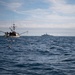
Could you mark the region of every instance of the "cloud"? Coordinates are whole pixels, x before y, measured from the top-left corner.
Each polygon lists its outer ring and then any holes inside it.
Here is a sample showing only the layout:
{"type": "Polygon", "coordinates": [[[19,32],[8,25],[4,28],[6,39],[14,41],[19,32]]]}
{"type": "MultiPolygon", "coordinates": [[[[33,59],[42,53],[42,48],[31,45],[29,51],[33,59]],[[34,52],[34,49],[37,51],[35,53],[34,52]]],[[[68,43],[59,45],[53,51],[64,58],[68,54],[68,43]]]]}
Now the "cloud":
{"type": "Polygon", "coordinates": [[[14,2],[12,3],[8,3],[7,6],[10,10],[15,11],[19,8],[21,7],[22,3],[16,2],[17,3],[14,2]]]}
{"type": "MultiPolygon", "coordinates": [[[[49,11],[53,13],[57,13],[70,14],[74,14],[75,12],[74,8],[75,10],[75,5],[69,4],[66,2],[69,0],[44,0],[41,2],[45,2],[49,4],[50,5],[49,8],[45,8],[48,10],[51,10],[49,11]]],[[[33,5],[37,2],[34,0],[29,0],[28,2],[23,0],[22,1],[18,0],[14,0],[10,2],[8,2],[0,1],[0,4],[4,5],[5,7],[6,5],[6,8],[20,14],[24,14],[29,10],[25,11],[27,10],[21,10],[22,7],[23,9],[23,5],[25,5],[32,3],[33,5]],[[26,3],[27,3],[28,4],[26,4],[26,3]]],[[[31,12],[33,10],[33,12],[36,12],[34,11],[41,8],[37,8],[37,9],[32,9],[31,12]]],[[[43,10],[43,9],[42,8],[42,10],[43,10]]]]}
{"type": "MultiPolygon", "coordinates": [[[[8,3],[3,2],[3,5],[6,5],[8,9],[9,9],[16,12],[16,13],[24,15],[28,15],[27,16],[23,21],[18,19],[17,21],[16,19],[16,24],[18,27],[22,27],[35,28],[75,28],[75,21],[74,23],[75,19],[75,16],[71,16],[74,15],[75,11],[75,10],[72,9],[75,9],[75,5],[73,5],[67,4],[67,0],[43,0],[49,3],[50,5],[47,9],[37,8],[38,9],[24,10],[20,10],[21,6],[22,8],[22,3],[24,2],[17,2],[19,1],[15,2],[15,1],[8,3]]],[[[6,23],[8,26],[13,25],[9,22],[10,23],[3,22],[5,23],[1,23],[4,27],[6,23]]]]}
{"type": "Polygon", "coordinates": [[[8,10],[14,11],[14,12],[21,8],[22,4],[23,3],[16,0],[14,2],[14,0],[10,2],[8,2],[0,1],[1,6],[2,5],[8,10]]]}
{"type": "Polygon", "coordinates": [[[47,0],[52,6],[50,8],[53,12],[58,13],[59,12],[65,14],[74,14],[75,12],[74,8],[75,10],[75,5],[68,4],[67,1],[69,0],[47,0]]]}
{"type": "MultiPolygon", "coordinates": [[[[36,20],[36,19],[34,20],[33,18],[32,20],[17,20],[15,21],[15,24],[17,27],[19,27],[19,28],[75,28],[75,22],[74,22],[75,21],[75,18],[73,22],[70,22],[69,19],[67,20],[68,22],[67,22],[63,20],[62,19],[60,20],[60,18],[58,20],[55,19],[55,20],[54,19],[53,20],[52,19],[51,20],[47,18],[47,20],[36,20]],[[59,22],[60,21],[60,22],[59,22]]],[[[14,23],[12,21],[0,21],[0,24],[1,26],[0,27],[10,27],[14,23]]]]}

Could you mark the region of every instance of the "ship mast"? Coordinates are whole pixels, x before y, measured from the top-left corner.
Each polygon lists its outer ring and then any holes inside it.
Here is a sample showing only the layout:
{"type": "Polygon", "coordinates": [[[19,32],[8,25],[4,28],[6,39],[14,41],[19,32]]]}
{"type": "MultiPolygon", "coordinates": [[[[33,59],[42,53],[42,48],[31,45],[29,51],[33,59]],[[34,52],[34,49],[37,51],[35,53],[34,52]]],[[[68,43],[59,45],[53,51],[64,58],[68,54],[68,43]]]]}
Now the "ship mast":
{"type": "Polygon", "coordinates": [[[13,31],[15,31],[15,25],[14,23],[12,29],[13,27],[13,31]]]}

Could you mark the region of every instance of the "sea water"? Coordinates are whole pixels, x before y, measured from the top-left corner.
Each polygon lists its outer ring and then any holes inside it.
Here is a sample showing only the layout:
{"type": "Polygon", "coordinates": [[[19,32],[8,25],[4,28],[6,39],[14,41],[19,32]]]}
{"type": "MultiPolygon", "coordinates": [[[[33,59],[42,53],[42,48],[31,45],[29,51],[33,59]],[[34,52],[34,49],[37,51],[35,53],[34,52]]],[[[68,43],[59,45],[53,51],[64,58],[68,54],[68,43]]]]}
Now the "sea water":
{"type": "Polygon", "coordinates": [[[25,37],[15,38],[10,38],[0,37],[0,75],[75,75],[75,37],[66,37],[62,36],[64,37],[52,36],[50,37],[46,36],[48,37],[38,36],[23,36],[25,37]]]}

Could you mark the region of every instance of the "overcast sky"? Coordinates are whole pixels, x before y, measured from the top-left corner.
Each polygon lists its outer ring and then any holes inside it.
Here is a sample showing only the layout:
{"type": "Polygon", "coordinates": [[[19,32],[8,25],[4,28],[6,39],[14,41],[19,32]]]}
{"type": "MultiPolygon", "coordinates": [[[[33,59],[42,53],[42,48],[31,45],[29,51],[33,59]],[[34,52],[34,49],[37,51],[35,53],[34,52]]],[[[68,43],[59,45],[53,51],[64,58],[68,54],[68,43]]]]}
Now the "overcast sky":
{"type": "Polygon", "coordinates": [[[63,35],[71,36],[75,36],[75,0],[0,0],[0,30],[2,30],[10,26],[14,23],[16,24],[17,28],[21,28],[17,31],[21,32],[19,31],[23,31],[27,30],[29,31],[29,35],[41,35],[45,33],[47,33],[53,35],[58,35],[65,36],[63,35]]]}

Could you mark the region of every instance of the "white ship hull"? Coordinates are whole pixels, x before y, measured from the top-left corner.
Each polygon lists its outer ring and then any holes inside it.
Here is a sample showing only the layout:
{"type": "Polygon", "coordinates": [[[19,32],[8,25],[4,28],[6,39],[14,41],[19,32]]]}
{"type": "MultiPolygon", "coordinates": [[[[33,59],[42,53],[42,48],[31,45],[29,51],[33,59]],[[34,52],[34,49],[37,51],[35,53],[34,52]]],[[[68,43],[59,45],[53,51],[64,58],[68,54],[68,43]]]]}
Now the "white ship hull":
{"type": "Polygon", "coordinates": [[[8,36],[11,37],[15,37],[13,38],[19,37],[21,36],[8,36]]]}
{"type": "Polygon", "coordinates": [[[5,34],[5,37],[20,37],[20,36],[17,32],[16,35],[11,35],[5,34]]]}

